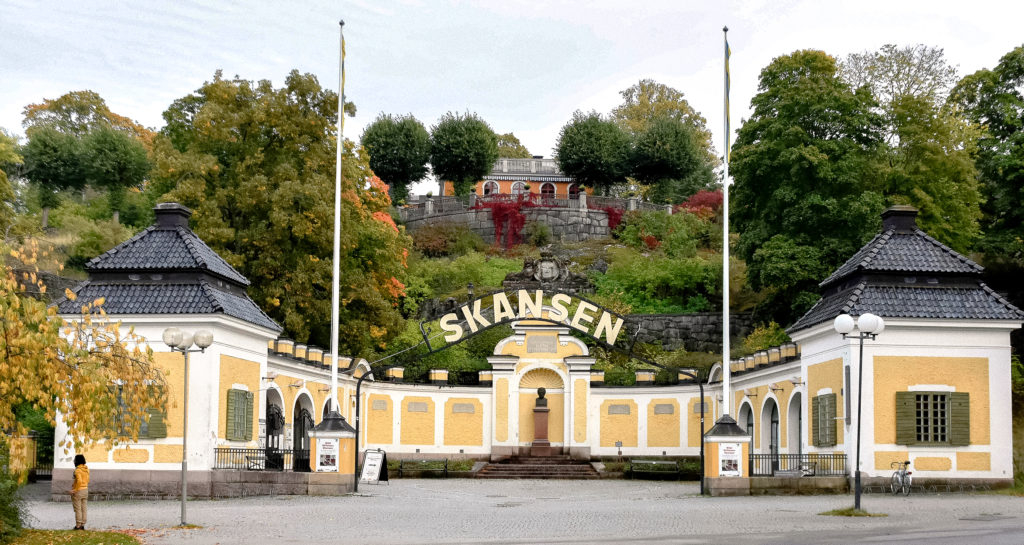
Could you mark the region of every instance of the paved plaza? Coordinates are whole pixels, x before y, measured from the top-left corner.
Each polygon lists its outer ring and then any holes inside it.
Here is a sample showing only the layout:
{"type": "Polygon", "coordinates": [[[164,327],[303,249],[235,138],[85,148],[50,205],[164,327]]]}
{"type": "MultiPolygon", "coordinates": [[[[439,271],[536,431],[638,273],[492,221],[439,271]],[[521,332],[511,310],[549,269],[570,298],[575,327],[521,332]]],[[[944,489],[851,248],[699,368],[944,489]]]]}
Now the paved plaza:
{"type": "MultiPolygon", "coordinates": [[[[152,529],[142,535],[145,543],[156,545],[182,543],[202,545],[246,543],[299,544],[312,543],[437,544],[458,543],[519,544],[646,543],[669,544],[732,543],[842,543],[1017,544],[1024,542],[1024,498],[987,494],[919,494],[903,497],[874,494],[864,496],[863,504],[869,511],[889,514],[883,518],[855,518],[820,516],[821,511],[852,505],[852,496],[819,496],[712,498],[699,496],[696,483],[611,480],[593,481],[477,480],[404,480],[384,485],[362,485],[358,494],[342,497],[277,496],[189,502],[189,522],[202,527],[190,530],[171,529],[179,520],[179,502],[163,500],[90,502],[89,526],[94,529],[152,529]]],[[[74,524],[70,503],[47,502],[49,483],[40,483],[25,490],[33,528],[68,529],[74,524]]]]}

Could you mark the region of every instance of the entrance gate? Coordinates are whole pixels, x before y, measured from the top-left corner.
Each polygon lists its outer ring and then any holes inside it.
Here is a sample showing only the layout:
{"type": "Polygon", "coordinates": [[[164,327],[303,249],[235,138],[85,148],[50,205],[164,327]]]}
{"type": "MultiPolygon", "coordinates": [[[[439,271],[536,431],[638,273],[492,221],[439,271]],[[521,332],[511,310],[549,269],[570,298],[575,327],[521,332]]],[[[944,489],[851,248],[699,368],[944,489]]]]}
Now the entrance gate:
{"type": "MultiPolygon", "coordinates": [[[[379,369],[401,366],[402,362],[378,365],[403,353],[415,353],[404,361],[412,362],[447,349],[495,327],[522,320],[545,323],[570,328],[603,348],[621,353],[632,359],[659,369],[665,369],[665,366],[634,353],[633,349],[639,333],[639,324],[631,324],[622,316],[582,297],[558,291],[554,292],[521,289],[516,292],[495,291],[474,299],[471,283],[469,289],[470,300],[459,308],[440,317],[438,324],[442,332],[435,333],[430,325],[433,320],[424,320],[418,325],[424,341],[412,347],[369,363],[371,367],[377,365],[379,369]],[[427,347],[425,352],[413,352],[419,347],[427,347]]],[[[701,474],[704,466],[705,395],[702,379],[694,372],[680,369],[679,373],[695,381],[699,389],[700,401],[699,406],[701,437],[700,446],[701,474]]],[[[368,371],[357,379],[356,390],[355,428],[356,432],[354,453],[356,474],[359,474],[359,447],[361,420],[361,388],[363,381],[373,374],[368,371]]],[[[358,478],[354,489],[358,491],[358,478]]]]}

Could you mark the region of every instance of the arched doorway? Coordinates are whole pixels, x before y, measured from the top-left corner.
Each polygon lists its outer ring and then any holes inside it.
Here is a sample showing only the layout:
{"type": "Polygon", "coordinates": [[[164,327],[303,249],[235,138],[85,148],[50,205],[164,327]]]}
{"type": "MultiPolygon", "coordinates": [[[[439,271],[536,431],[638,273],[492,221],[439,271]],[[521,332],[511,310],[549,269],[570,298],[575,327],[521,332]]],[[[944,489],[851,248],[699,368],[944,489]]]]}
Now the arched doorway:
{"type": "Polygon", "coordinates": [[[310,398],[303,394],[297,398],[293,412],[293,471],[299,471],[306,472],[310,471],[310,444],[309,431],[314,427],[312,404],[310,398]]]}
{"type": "Polygon", "coordinates": [[[489,181],[484,184],[483,189],[483,195],[487,196],[500,193],[499,185],[497,182],[489,181]]]}
{"type": "Polygon", "coordinates": [[[760,443],[762,452],[770,455],[772,469],[778,469],[779,449],[780,436],[779,431],[779,412],[777,402],[772,397],[765,400],[761,415],[761,434],[760,443]]]}
{"type": "Polygon", "coordinates": [[[285,420],[283,408],[283,401],[279,392],[274,389],[268,389],[266,405],[266,469],[271,470],[282,470],[284,466],[284,455],[282,449],[284,440],[285,420]]]}
{"type": "Polygon", "coordinates": [[[511,195],[520,195],[527,194],[528,190],[526,187],[525,183],[521,182],[515,182],[511,188],[511,195]]]}
{"type": "Polygon", "coordinates": [[[541,192],[542,198],[547,199],[555,199],[555,185],[549,182],[547,182],[541,185],[541,192]]]}
{"type": "Polygon", "coordinates": [[[569,185],[568,189],[568,193],[569,199],[574,200],[579,200],[580,188],[578,184],[574,183],[569,185]]]}
{"type": "Polygon", "coordinates": [[[537,438],[535,432],[534,410],[539,396],[538,391],[542,386],[545,390],[545,397],[549,411],[547,415],[547,439],[553,448],[561,448],[565,441],[565,428],[564,424],[565,412],[565,392],[562,377],[554,370],[547,368],[535,368],[523,374],[519,383],[519,395],[518,444],[520,450],[530,447],[537,438]]]}
{"type": "Polygon", "coordinates": [[[791,397],[789,404],[787,419],[787,432],[788,453],[802,455],[802,432],[803,428],[802,417],[802,394],[796,391],[791,397]]]}
{"type": "MultiPolygon", "coordinates": [[[[741,406],[738,417],[737,423],[741,428],[746,430],[747,434],[750,436],[752,441],[753,441],[755,427],[754,424],[753,412],[749,403],[745,401],[741,406]]],[[[751,444],[751,448],[753,448],[754,444],[751,444]]]]}

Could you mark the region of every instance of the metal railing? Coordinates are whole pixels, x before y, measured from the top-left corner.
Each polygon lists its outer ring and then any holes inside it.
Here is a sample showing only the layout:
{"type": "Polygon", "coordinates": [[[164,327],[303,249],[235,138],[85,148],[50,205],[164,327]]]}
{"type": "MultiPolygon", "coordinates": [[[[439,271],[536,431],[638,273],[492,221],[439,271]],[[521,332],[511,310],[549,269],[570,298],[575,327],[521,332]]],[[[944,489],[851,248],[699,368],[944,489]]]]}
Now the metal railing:
{"type": "Polygon", "coordinates": [[[310,453],[308,449],[246,448],[226,447],[218,447],[213,450],[215,456],[213,469],[245,470],[256,471],[297,471],[306,472],[310,471],[309,461],[310,453]]]}
{"type": "Polygon", "coordinates": [[[778,476],[782,475],[797,476],[846,476],[846,458],[845,454],[808,453],[804,454],[749,454],[749,476],[778,476]]]}

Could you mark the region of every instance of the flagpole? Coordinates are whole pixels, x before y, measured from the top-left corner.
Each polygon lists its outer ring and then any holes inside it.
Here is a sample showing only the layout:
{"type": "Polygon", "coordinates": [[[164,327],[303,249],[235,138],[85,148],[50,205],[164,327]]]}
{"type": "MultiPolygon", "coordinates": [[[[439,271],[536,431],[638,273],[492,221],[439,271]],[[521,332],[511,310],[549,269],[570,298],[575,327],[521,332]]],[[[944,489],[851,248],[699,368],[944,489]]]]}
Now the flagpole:
{"type": "Polygon", "coordinates": [[[729,308],[730,294],[729,282],[730,278],[729,247],[729,184],[730,134],[729,109],[729,90],[730,85],[729,62],[730,53],[727,37],[728,27],[723,27],[725,61],[724,82],[724,164],[723,191],[723,327],[722,349],[723,385],[723,415],[729,415],[731,410],[731,388],[730,325],[730,313],[729,308]]]}
{"type": "Polygon", "coordinates": [[[332,281],[331,347],[332,360],[331,369],[331,396],[333,410],[340,412],[340,405],[337,399],[337,394],[339,347],[340,277],[340,237],[342,161],[344,139],[343,134],[344,104],[344,62],[345,52],[343,31],[344,21],[340,19],[339,23],[340,37],[340,57],[336,159],[336,170],[334,200],[332,281]]]}

